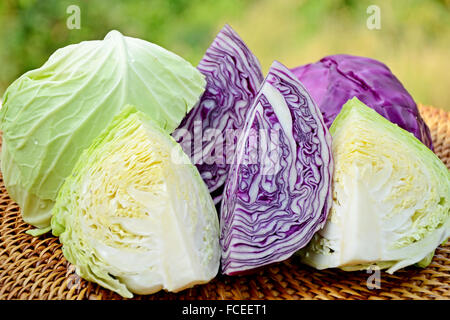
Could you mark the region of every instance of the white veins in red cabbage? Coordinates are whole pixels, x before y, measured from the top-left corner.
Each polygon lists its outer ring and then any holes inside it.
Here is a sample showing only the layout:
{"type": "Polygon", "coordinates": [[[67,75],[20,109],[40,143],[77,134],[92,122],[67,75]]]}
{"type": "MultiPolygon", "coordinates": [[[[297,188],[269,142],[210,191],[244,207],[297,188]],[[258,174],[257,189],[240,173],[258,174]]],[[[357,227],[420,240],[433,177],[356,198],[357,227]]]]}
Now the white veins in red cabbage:
{"type": "Polygon", "coordinates": [[[221,198],[224,184],[229,171],[229,167],[234,153],[234,148],[238,136],[237,131],[244,126],[245,118],[263,80],[263,76],[259,62],[242,40],[230,26],[225,25],[206,52],[197,68],[205,77],[207,82],[205,91],[199,102],[184,119],[179,127],[173,134],[174,138],[182,145],[183,149],[197,167],[210,192],[212,193],[215,203],[219,202],[221,198]]]}
{"type": "Polygon", "coordinates": [[[316,231],[324,226],[331,203],[331,183],[333,171],[333,163],[331,149],[331,137],[320,112],[308,93],[299,81],[288,69],[278,62],[274,62],[251,108],[239,140],[224,192],[221,210],[222,273],[232,275],[287,259],[309,242],[316,231]],[[255,132],[263,132],[275,129],[278,133],[278,157],[273,157],[269,160],[275,169],[271,172],[263,172],[260,164],[268,161],[260,157],[257,162],[248,162],[249,155],[255,148],[270,150],[268,139],[259,135],[258,142],[253,137],[255,132]]]}

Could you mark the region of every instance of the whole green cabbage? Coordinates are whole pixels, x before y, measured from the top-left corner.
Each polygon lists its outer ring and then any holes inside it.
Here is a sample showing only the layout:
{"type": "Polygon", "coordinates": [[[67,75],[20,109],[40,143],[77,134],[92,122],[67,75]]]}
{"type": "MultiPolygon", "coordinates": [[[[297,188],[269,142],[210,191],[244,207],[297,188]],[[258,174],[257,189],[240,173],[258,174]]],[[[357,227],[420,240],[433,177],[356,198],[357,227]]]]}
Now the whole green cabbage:
{"type": "Polygon", "coordinates": [[[124,36],[117,31],[112,31],[101,41],[86,41],[57,50],[42,67],[25,73],[8,88],[4,96],[3,106],[0,112],[0,125],[3,132],[3,143],[1,161],[1,167],[5,184],[9,194],[20,205],[23,218],[26,222],[41,228],[49,227],[50,220],[50,212],[59,189],[71,171],[81,153],[110,122],[117,113],[128,103],[136,105],[141,111],[150,116],[163,128],[170,133],[178,126],[185,115],[194,105],[204,90],[205,83],[204,76],[184,59],[154,44],[138,39],[124,36]]]}

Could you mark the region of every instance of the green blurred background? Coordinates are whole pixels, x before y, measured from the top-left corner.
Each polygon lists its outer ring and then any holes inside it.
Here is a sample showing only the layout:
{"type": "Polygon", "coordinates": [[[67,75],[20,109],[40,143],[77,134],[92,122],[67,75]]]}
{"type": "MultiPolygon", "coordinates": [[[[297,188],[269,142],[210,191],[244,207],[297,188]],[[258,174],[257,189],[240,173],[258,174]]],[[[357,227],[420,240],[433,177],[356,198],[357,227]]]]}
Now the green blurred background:
{"type": "Polygon", "coordinates": [[[222,25],[228,23],[237,31],[259,59],[265,72],[275,58],[290,67],[316,61],[327,54],[346,53],[367,56],[380,60],[388,65],[417,101],[450,110],[450,0],[406,1],[308,0],[245,0],[131,0],[125,1],[111,0],[0,0],[0,95],[8,85],[25,71],[40,67],[57,48],[84,40],[101,39],[110,29],[116,29],[127,35],[138,37],[158,44],[177,53],[196,65],[222,25]],[[68,29],[65,22],[70,15],[65,11],[69,5],[78,5],[81,10],[81,29],[68,29]],[[381,30],[369,30],[365,24],[370,15],[366,11],[369,5],[374,4],[380,7],[381,30]]]}

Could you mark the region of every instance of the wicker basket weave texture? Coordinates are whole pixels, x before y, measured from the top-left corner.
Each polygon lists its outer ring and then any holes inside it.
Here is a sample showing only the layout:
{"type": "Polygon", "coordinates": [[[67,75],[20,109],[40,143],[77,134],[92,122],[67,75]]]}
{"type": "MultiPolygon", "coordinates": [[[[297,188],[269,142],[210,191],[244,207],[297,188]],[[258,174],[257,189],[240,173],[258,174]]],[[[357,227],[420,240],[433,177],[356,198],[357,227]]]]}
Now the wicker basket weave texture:
{"type": "MultiPolygon", "coordinates": [[[[450,300],[450,243],[437,249],[432,263],[425,269],[409,267],[392,275],[382,272],[380,289],[368,289],[367,282],[370,275],[366,271],[348,272],[332,269],[319,271],[303,265],[294,257],[284,262],[269,266],[251,275],[236,277],[218,276],[210,283],[192,288],[176,294],[163,292],[146,296],[135,296],[134,299],[443,299],[450,300]]],[[[36,238],[24,233],[32,227],[22,221],[18,205],[10,199],[2,181],[0,181],[0,299],[122,299],[120,296],[93,283],[81,279],[76,275],[74,266],[67,262],[62,253],[58,238],[48,235],[36,238]]],[[[420,106],[421,113],[431,130],[436,153],[450,169],[450,112],[424,106],[420,106]]]]}

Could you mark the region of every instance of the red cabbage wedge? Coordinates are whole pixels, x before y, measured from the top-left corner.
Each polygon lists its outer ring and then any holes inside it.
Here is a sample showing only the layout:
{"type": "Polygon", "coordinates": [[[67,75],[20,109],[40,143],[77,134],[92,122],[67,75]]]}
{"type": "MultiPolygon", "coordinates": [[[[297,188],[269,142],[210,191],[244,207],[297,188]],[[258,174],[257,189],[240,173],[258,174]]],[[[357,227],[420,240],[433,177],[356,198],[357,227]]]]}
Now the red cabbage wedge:
{"type": "Polygon", "coordinates": [[[274,62],[251,108],[237,145],[236,151],[225,187],[221,210],[221,220],[222,272],[229,275],[237,274],[272,263],[285,260],[307,244],[318,230],[324,226],[331,203],[331,184],[333,169],[333,163],[331,151],[331,137],[319,110],[304,87],[290,71],[280,63],[274,62]]]}
{"type": "Polygon", "coordinates": [[[205,91],[198,104],[185,118],[172,136],[181,144],[183,149],[197,167],[217,204],[221,199],[223,188],[234,152],[234,147],[238,137],[237,132],[243,127],[245,118],[263,80],[263,76],[259,62],[235,31],[230,26],[225,25],[206,52],[197,68],[205,77],[207,82],[205,91]]]}
{"type": "Polygon", "coordinates": [[[356,97],[365,104],[390,121],[413,134],[428,147],[432,149],[432,142],[429,129],[420,114],[416,104],[411,96],[386,65],[376,60],[364,57],[340,54],[328,56],[315,63],[305,65],[292,69],[293,72],[304,85],[320,108],[326,124],[329,128],[345,103],[352,98],[356,97]]]}

